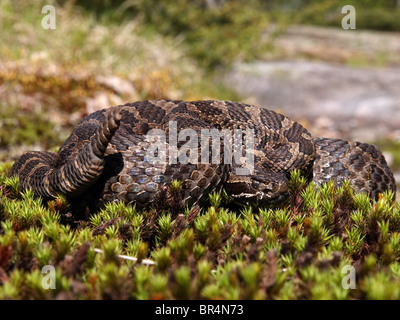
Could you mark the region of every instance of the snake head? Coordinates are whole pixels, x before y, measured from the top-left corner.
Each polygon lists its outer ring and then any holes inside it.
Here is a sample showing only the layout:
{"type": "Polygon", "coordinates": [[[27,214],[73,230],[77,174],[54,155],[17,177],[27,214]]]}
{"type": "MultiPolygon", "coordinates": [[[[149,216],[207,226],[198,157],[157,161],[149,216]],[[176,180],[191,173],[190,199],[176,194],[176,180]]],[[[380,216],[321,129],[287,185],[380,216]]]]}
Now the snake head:
{"type": "Polygon", "coordinates": [[[228,194],[235,202],[246,205],[268,205],[281,203],[286,199],[289,193],[289,182],[285,173],[264,172],[263,174],[239,176],[241,175],[230,174],[226,183],[225,189],[228,194]]]}

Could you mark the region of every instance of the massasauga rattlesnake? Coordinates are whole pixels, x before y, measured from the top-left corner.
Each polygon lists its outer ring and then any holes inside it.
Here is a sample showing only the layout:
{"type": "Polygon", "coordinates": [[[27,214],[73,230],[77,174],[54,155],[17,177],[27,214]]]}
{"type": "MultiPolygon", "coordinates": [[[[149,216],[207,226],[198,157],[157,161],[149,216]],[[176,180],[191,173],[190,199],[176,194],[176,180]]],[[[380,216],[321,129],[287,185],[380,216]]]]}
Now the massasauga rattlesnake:
{"type": "Polygon", "coordinates": [[[313,138],[303,126],[276,112],[246,104],[227,101],[183,101],[155,100],[137,102],[98,111],[87,116],[80,122],[56,154],[48,152],[29,152],[22,155],[11,168],[9,175],[19,177],[22,187],[31,188],[37,194],[50,199],[60,193],[72,198],[83,198],[99,204],[115,200],[135,203],[139,206],[151,205],[154,196],[171,183],[172,178],[181,181],[184,200],[193,205],[215,188],[223,187],[232,198],[239,202],[264,204],[281,202],[288,194],[288,179],[292,170],[297,169],[305,176],[317,184],[333,179],[338,186],[347,178],[356,192],[365,192],[375,199],[382,191],[395,190],[394,177],[379,149],[371,144],[324,138],[313,138]],[[203,133],[222,133],[219,139],[215,140],[203,133]],[[159,138],[149,138],[148,132],[160,132],[159,138]],[[218,160],[212,159],[213,152],[220,152],[218,160]],[[246,147],[245,141],[254,142],[246,147]]]}

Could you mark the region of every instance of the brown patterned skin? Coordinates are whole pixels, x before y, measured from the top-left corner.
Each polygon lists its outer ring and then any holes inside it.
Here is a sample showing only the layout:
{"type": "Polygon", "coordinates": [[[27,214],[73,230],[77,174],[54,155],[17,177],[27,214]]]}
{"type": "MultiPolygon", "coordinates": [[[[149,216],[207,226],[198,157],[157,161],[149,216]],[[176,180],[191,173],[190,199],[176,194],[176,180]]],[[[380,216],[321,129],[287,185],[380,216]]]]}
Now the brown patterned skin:
{"type": "Polygon", "coordinates": [[[380,193],[387,190],[396,191],[396,184],[392,173],[388,166],[384,157],[380,150],[375,146],[370,144],[343,140],[339,139],[317,138],[314,141],[316,148],[316,157],[313,170],[313,180],[320,184],[333,179],[336,185],[341,185],[345,179],[349,180],[351,186],[358,192],[369,194],[372,199],[377,199],[380,193]]]}
{"type": "MultiPolygon", "coordinates": [[[[207,196],[210,191],[224,187],[229,195],[237,201],[252,204],[267,204],[281,202],[288,194],[288,178],[292,170],[297,169],[305,176],[320,184],[332,178],[339,185],[344,178],[349,178],[356,191],[369,193],[373,197],[386,190],[396,190],[393,175],[380,151],[372,145],[322,138],[314,139],[307,130],[298,123],[274,111],[245,104],[227,101],[184,101],[154,100],[133,103],[102,110],[89,115],[80,122],[56,154],[45,152],[31,152],[23,154],[12,167],[9,176],[18,176],[23,188],[32,188],[35,193],[47,198],[55,197],[59,192],[71,198],[84,198],[99,205],[109,201],[121,201],[135,203],[140,207],[152,205],[154,197],[164,192],[173,179],[181,181],[184,199],[190,206],[207,196]],[[195,142],[195,148],[198,152],[197,163],[171,163],[146,159],[147,151],[156,143],[145,137],[153,129],[160,129],[166,134],[165,147],[173,143],[174,132],[178,135],[184,129],[192,129],[200,138],[202,130],[217,129],[220,134],[225,128],[232,132],[236,129],[242,129],[243,147],[247,138],[247,129],[251,129],[254,135],[254,154],[248,149],[239,151],[244,155],[248,150],[254,157],[254,171],[250,174],[237,174],[237,170],[247,166],[233,156],[232,164],[223,162],[226,151],[222,137],[219,144],[220,160],[212,164],[211,154],[219,147],[212,146],[206,163],[201,163],[201,139],[195,142]],[[170,126],[171,120],[177,124],[176,131],[170,126]]],[[[178,156],[187,154],[185,147],[192,140],[183,138],[177,145],[178,156]]]]}

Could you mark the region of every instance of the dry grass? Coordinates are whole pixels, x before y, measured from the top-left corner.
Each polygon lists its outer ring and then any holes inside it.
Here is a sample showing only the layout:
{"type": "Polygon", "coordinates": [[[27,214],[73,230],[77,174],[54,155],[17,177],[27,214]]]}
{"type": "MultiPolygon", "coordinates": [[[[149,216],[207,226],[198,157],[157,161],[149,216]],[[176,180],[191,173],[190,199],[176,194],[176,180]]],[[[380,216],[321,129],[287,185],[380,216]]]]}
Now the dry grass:
{"type": "Polygon", "coordinates": [[[31,149],[36,142],[35,149],[45,149],[58,147],[65,139],[74,125],[85,115],[99,109],[132,101],[148,99],[172,99],[231,98],[230,93],[213,84],[192,59],[186,56],[184,46],[177,40],[151,32],[134,19],[119,21],[100,18],[73,5],[73,1],[68,1],[61,7],[53,1],[47,2],[56,8],[56,30],[43,29],[41,23],[44,16],[41,12],[43,3],[5,0],[0,3],[0,16],[1,42],[7,44],[0,47],[0,111],[1,115],[0,128],[0,157],[3,161],[12,159],[23,150],[31,149]],[[26,123],[35,118],[44,119],[40,123],[41,129],[36,129],[26,123]],[[21,150],[21,145],[30,145],[21,150]],[[53,139],[43,141],[52,135],[53,139]],[[10,136],[21,137],[15,140],[10,136]],[[34,139],[23,139],[28,136],[34,139]],[[40,134],[32,134],[36,130],[40,134]]]}

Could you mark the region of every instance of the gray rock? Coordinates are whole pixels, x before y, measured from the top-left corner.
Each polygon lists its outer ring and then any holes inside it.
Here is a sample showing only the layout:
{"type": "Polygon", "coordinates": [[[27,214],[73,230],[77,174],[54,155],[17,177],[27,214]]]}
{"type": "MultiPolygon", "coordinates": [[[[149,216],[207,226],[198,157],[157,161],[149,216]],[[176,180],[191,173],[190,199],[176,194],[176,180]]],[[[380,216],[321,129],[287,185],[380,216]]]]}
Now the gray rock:
{"type": "Polygon", "coordinates": [[[224,77],[224,83],[232,88],[242,95],[251,98],[253,103],[280,111],[290,117],[307,122],[308,128],[313,135],[323,135],[328,134],[354,140],[371,141],[386,137],[400,139],[400,67],[384,68],[355,68],[338,64],[323,62],[291,61],[275,61],[273,62],[259,62],[243,64],[238,64],[224,77]]]}

